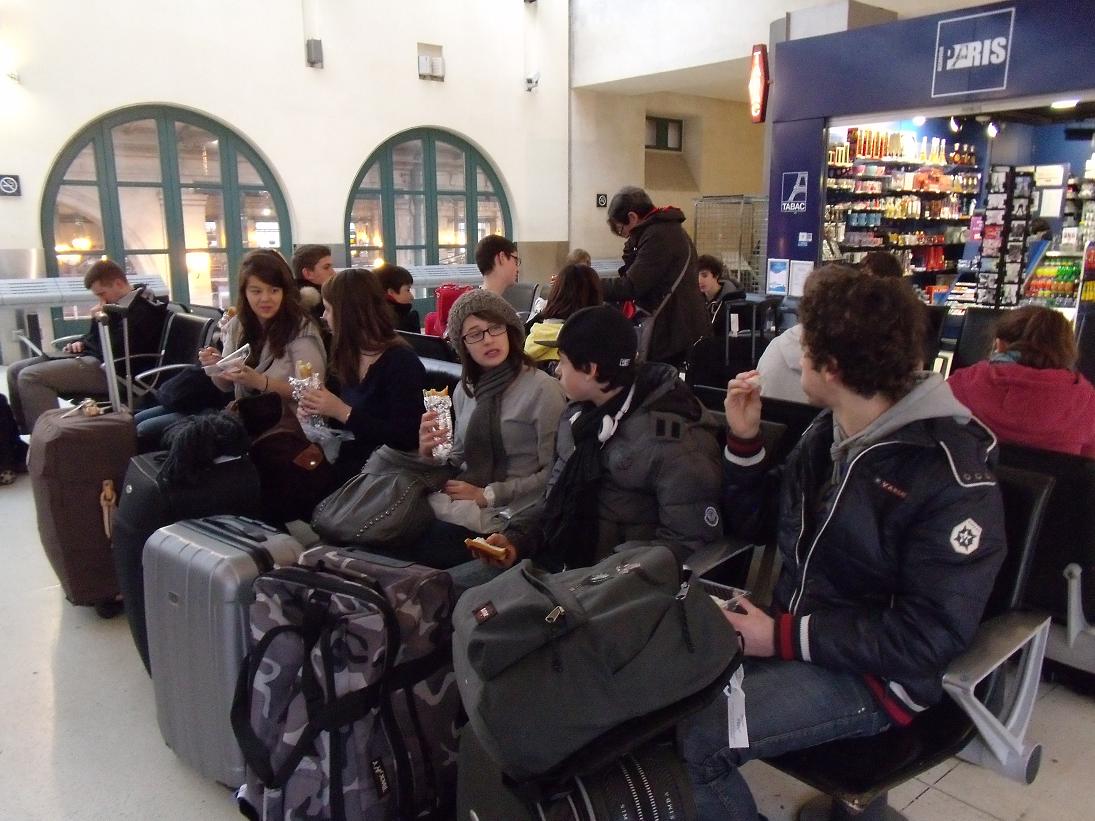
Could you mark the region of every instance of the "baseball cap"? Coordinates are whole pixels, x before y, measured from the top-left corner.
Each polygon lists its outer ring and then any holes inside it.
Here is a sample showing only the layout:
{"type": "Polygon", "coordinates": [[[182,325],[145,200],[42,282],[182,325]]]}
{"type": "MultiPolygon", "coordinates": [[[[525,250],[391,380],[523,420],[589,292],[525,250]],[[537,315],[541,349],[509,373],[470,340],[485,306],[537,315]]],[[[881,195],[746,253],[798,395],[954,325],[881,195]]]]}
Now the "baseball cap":
{"type": "Polygon", "coordinates": [[[556,341],[547,340],[537,343],[547,347],[555,347],[566,354],[568,358],[580,363],[594,363],[605,366],[626,367],[634,362],[637,351],[637,339],[635,327],[619,310],[607,305],[582,308],[565,321],[556,341]]]}

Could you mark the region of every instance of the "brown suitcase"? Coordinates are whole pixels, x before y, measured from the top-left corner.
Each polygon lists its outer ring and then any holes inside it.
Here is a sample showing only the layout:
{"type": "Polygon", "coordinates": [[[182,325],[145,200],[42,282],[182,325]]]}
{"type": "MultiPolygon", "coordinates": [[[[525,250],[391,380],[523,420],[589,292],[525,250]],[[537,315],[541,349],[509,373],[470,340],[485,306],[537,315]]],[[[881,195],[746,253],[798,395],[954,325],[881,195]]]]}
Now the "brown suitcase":
{"type": "Polygon", "coordinates": [[[137,453],[136,430],[132,415],[127,412],[113,412],[95,416],[86,416],[79,412],[66,416],[67,410],[53,410],[41,415],[31,436],[29,464],[41,543],[67,597],[75,605],[103,605],[113,601],[119,594],[110,539],[106,531],[111,495],[120,492],[130,458],[137,453]],[[105,500],[108,512],[104,515],[105,500]]]}
{"type": "MultiPolygon", "coordinates": [[[[119,595],[111,544],[111,519],[129,462],[137,452],[136,429],[132,415],[122,406],[108,326],[108,315],[121,315],[126,359],[129,355],[129,341],[124,307],[106,306],[98,321],[111,407],[99,415],[88,416],[79,409],[46,411],[35,424],[30,441],[29,464],[40,538],[47,556],[69,601],[76,605],[93,605],[101,615],[114,615],[112,608],[119,595]]],[[[127,400],[132,401],[132,389],[127,366],[127,400]]]]}

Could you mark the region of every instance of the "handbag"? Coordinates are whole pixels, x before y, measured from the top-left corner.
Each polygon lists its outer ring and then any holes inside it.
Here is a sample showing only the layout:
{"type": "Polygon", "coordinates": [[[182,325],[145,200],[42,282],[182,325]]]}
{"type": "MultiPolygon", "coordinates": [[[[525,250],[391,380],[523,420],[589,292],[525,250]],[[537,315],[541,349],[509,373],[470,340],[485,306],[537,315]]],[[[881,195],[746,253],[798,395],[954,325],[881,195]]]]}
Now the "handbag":
{"type": "Polygon", "coordinates": [[[387,546],[410,542],[422,535],[435,518],[426,497],[430,492],[439,490],[452,473],[451,466],[426,461],[414,453],[401,451],[385,445],[374,451],[360,472],[316,506],[311,527],[324,539],[333,543],[372,546],[387,546]]]}
{"type": "Polygon", "coordinates": [[[653,313],[649,314],[642,310],[636,303],[634,316],[636,320],[637,348],[636,363],[642,363],[647,361],[653,337],[655,321],[664,309],[687,272],[692,260],[692,246],[689,242],[688,254],[683,268],[666,295],[653,313]]]}
{"type": "Polygon", "coordinates": [[[249,453],[259,473],[261,487],[263,518],[270,523],[282,523],[299,519],[308,520],[318,502],[326,496],[337,482],[335,470],[325,457],[322,448],[306,437],[297,418],[279,394],[270,392],[233,400],[227,411],[237,414],[251,437],[249,453]]]}
{"type": "Polygon", "coordinates": [[[465,593],[454,609],[453,658],[458,685],[471,728],[488,753],[508,776],[520,781],[546,774],[574,753],[625,722],[651,714],[730,676],[741,662],[741,644],[718,607],[666,546],[630,543],[592,567],[549,574],[525,560],[490,581],[465,593]]]}

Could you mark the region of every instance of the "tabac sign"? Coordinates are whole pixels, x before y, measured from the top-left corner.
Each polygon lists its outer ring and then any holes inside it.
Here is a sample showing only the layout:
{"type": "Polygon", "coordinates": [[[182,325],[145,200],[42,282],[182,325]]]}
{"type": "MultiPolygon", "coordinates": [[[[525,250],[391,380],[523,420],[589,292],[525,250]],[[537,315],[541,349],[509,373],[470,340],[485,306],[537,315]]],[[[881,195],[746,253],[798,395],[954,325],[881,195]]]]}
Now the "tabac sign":
{"type": "Polygon", "coordinates": [[[1014,7],[995,11],[966,15],[938,21],[937,25],[932,86],[932,98],[1006,89],[1014,25],[1014,7]]]}

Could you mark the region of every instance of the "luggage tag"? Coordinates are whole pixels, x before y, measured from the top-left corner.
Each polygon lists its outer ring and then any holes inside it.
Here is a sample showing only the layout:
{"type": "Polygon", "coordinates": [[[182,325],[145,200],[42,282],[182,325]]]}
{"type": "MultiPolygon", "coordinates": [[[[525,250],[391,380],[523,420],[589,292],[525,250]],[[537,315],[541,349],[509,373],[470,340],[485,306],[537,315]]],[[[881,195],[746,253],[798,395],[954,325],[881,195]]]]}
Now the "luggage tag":
{"type": "Polygon", "coordinates": [[[745,698],[742,686],[744,675],[743,669],[740,665],[723,691],[727,699],[728,721],[728,747],[733,749],[749,747],[748,730],[745,709],[745,698]]]}

